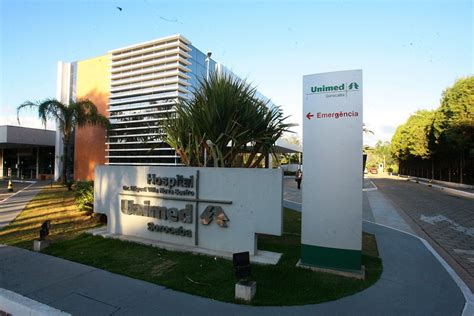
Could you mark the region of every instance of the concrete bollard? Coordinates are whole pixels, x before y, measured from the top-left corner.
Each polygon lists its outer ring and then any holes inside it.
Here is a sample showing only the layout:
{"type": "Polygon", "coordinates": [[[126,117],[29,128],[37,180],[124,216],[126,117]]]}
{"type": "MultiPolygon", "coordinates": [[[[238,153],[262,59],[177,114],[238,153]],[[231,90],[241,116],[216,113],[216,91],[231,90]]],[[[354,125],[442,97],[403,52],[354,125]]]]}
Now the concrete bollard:
{"type": "Polygon", "coordinates": [[[47,240],[34,240],[33,245],[33,247],[34,251],[39,252],[40,252],[44,249],[49,246],[50,242],[47,240]]]}
{"type": "Polygon", "coordinates": [[[256,281],[247,281],[243,280],[236,283],[235,288],[235,298],[249,302],[252,300],[255,295],[256,291],[256,281]]]}

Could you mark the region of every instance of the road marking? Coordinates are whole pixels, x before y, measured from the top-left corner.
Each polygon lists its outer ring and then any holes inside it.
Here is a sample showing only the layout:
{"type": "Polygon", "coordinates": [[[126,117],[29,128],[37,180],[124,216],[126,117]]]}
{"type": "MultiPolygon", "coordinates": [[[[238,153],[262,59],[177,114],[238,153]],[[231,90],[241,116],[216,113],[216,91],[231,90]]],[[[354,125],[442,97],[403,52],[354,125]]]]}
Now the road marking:
{"type": "Polygon", "coordinates": [[[373,191],[378,190],[378,188],[372,180],[369,180],[369,181],[372,185],[374,187],[370,188],[363,188],[363,191],[367,192],[368,191],[373,191]]]}
{"type": "Polygon", "coordinates": [[[469,236],[474,237],[474,228],[465,227],[459,224],[444,216],[445,215],[426,216],[422,214],[420,217],[420,221],[421,220],[432,225],[435,225],[436,223],[445,221],[449,223],[450,224],[450,228],[465,234],[469,236]]]}
{"type": "MultiPolygon", "coordinates": [[[[470,255],[474,255],[474,250],[455,249],[453,249],[457,254],[470,255]]],[[[465,258],[471,263],[474,263],[474,258],[473,258],[467,257],[469,258],[465,258]]]]}
{"type": "Polygon", "coordinates": [[[474,255],[474,250],[470,250],[458,249],[453,249],[456,253],[461,254],[463,254],[474,255]]]}
{"type": "Polygon", "coordinates": [[[36,182],[32,183],[19,191],[18,191],[15,193],[0,201],[0,203],[2,203],[9,199],[10,198],[23,191],[28,188],[34,184],[36,184],[34,183],[36,182]]]}

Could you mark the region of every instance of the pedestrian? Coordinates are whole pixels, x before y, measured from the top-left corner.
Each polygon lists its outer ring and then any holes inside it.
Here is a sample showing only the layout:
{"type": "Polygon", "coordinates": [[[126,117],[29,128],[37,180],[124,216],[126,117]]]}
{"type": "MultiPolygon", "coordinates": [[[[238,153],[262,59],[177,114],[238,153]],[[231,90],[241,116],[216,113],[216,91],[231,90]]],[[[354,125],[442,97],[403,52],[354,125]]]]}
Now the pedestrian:
{"type": "Polygon", "coordinates": [[[302,176],[302,172],[301,169],[298,169],[295,175],[295,180],[297,183],[297,188],[300,189],[301,189],[302,176]]]}

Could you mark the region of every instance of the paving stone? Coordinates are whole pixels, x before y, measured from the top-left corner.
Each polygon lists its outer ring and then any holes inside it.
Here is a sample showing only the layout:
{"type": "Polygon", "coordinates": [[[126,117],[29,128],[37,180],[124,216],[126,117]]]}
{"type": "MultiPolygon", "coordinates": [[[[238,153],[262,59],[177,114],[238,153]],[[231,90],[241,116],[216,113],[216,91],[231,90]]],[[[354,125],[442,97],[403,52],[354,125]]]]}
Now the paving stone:
{"type": "Polygon", "coordinates": [[[474,284],[470,278],[474,278],[474,272],[471,268],[472,264],[468,258],[474,258],[474,255],[456,253],[453,249],[459,249],[470,250],[474,249],[474,200],[472,199],[452,195],[448,193],[410,182],[384,178],[372,179],[381,193],[391,201],[408,216],[437,244],[449,253],[454,260],[456,260],[469,276],[465,281],[471,289],[474,289],[474,284]]]}

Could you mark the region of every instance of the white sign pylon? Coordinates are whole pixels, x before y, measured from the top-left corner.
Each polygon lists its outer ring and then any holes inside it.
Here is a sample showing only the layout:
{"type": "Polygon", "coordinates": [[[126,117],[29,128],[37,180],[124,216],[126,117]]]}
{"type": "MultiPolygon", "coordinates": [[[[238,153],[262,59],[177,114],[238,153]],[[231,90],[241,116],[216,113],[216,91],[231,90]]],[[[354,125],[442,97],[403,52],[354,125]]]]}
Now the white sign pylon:
{"type": "Polygon", "coordinates": [[[300,264],[313,267],[359,273],[361,272],[362,224],[362,113],[363,108],[362,91],[362,70],[351,70],[309,75],[303,77],[303,140],[304,174],[302,186],[302,247],[300,264]]]}

